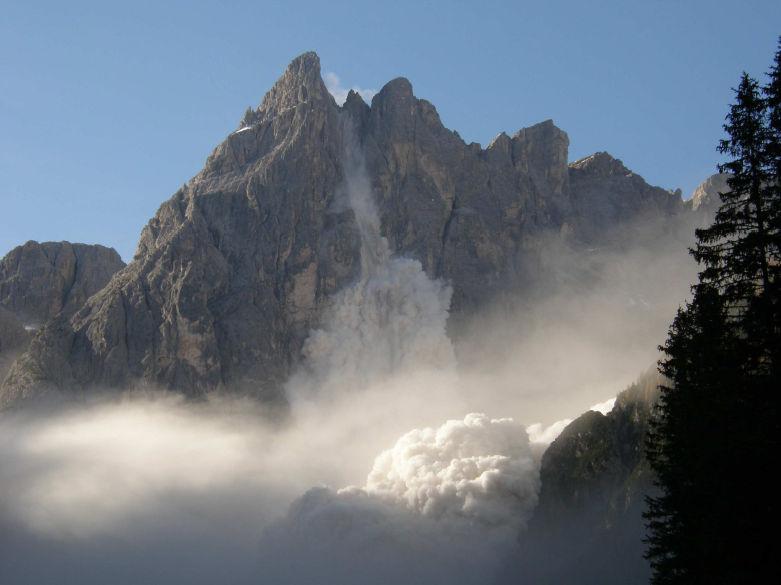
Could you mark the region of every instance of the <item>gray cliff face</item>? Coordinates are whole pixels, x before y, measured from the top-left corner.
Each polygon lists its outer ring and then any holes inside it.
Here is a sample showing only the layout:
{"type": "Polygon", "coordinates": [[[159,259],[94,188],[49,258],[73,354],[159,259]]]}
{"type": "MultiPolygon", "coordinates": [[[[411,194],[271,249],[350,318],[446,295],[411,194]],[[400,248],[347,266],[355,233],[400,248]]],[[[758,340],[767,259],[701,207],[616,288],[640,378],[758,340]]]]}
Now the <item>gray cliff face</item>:
{"type": "Polygon", "coordinates": [[[648,213],[676,214],[681,204],[674,194],[649,186],[618,163],[605,171],[601,162],[610,155],[596,155],[596,162],[567,166],[567,136],[549,120],[510,136],[501,133],[486,149],[465,142],[442,124],[433,105],[414,96],[410,83],[401,77],[390,82],[367,104],[352,91],[341,109],[322,83],[318,57],[308,52],[295,59],[256,109],[247,110],[238,128],[210,155],[203,170],[162,206],[144,229],[133,262],[78,311],[50,323],[13,367],[0,390],[0,405],[51,392],[137,386],[166,388],[192,395],[225,390],[277,401],[281,385],[298,361],[304,340],[320,318],[330,296],[355,279],[360,269],[360,240],[353,213],[343,197],[345,141],[357,140],[364,153],[383,230],[394,252],[419,259],[429,276],[445,278],[453,285],[452,314],[457,317],[482,307],[498,294],[520,288],[537,278],[543,236],[575,242],[597,239],[602,226],[631,221],[648,213]]]}
{"type": "Polygon", "coordinates": [[[74,313],[94,294],[104,287],[114,273],[123,268],[124,264],[115,250],[98,245],[72,244],[68,242],[50,242],[40,243],[31,241],[12,250],[0,260],[0,378],[4,375],[14,357],[26,348],[35,330],[51,319],[61,314],[68,317],[74,313]]]}
{"type": "Polygon", "coordinates": [[[429,102],[415,98],[407,79],[396,79],[387,84],[374,98],[369,112],[364,116],[361,136],[380,209],[383,231],[395,251],[419,259],[428,274],[446,279],[454,284],[452,309],[455,313],[478,306],[497,292],[510,287],[519,274],[519,261],[536,245],[535,234],[549,230],[558,231],[561,224],[561,210],[566,204],[568,137],[549,121],[521,131],[511,138],[502,134],[485,151],[475,144],[466,145],[457,134],[443,127],[435,108],[429,102]]]}
{"type": "Polygon", "coordinates": [[[21,321],[10,311],[4,307],[0,306],[0,358],[6,357],[9,352],[18,351],[20,348],[25,347],[30,340],[30,334],[24,327],[21,321]]]}
{"type": "Polygon", "coordinates": [[[0,377],[6,371],[12,361],[20,351],[26,347],[29,342],[31,335],[24,327],[23,323],[10,311],[0,305],[0,377]]]}
{"type": "Polygon", "coordinates": [[[646,496],[652,489],[653,476],[644,454],[645,439],[653,407],[658,397],[658,386],[662,380],[655,371],[650,371],[617,397],[614,408],[606,415],[593,411],[587,412],[568,425],[544,453],[541,465],[541,488],[538,506],[528,532],[538,540],[528,545],[530,555],[556,555],[557,565],[540,569],[543,573],[536,582],[625,583],[648,583],[649,567],[643,558],[645,529],[642,517],[646,496]]]}
{"type": "Polygon", "coordinates": [[[14,314],[26,324],[38,327],[61,312],[71,316],[91,296],[100,290],[116,272],[125,266],[115,250],[98,245],[74,244],[67,242],[50,242],[40,243],[31,241],[10,251],[0,262],[0,305],[14,314]]]}
{"type": "Polygon", "coordinates": [[[646,220],[664,220],[680,214],[685,208],[679,191],[672,192],[648,185],[642,178],[625,167],[621,161],[604,152],[599,152],[570,164],[569,175],[573,206],[574,228],[580,239],[590,243],[600,242],[606,237],[614,237],[619,240],[627,238],[620,228],[646,220]]]}
{"type": "Polygon", "coordinates": [[[227,387],[272,398],[312,324],[321,301],[353,278],[358,265],[359,241],[349,213],[336,207],[336,192],[342,180],[339,110],[321,81],[317,56],[310,53],[295,59],[247,122],[213,151],[201,172],[165,203],[144,229],[133,262],[68,321],[59,321],[33,342],[30,352],[15,365],[4,385],[6,395],[16,392],[20,398],[42,391],[95,386],[122,388],[134,384],[176,389],[191,395],[227,387]]]}

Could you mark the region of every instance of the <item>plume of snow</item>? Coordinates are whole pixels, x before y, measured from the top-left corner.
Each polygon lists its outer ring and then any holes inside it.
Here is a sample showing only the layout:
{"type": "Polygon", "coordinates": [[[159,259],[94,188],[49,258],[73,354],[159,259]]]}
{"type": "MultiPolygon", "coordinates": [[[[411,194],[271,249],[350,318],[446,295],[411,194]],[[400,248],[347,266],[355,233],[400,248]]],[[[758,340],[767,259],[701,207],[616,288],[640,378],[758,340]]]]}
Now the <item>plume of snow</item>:
{"type": "Polygon", "coordinates": [[[351,128],[345,127],[346,149],[344,197],[353,211],[361,239],[361,274],[357,282],[338,293],[326,313],[322,328],[312,331],[304,346],[304,369],[291,382],[289,389],[294,395],[303,388],[311,392],[334,392],[338,389],[364,388],[372,382],[419,369],[450,370],[455,369],[455,357],[452,344],[446,332],[452,290],[444,281],[429,279],[418,260],[392,255],[387,239],[380,234],[380,222],[362,152],[356,145],[351,128]]]}
{"type": "Polygon", "coordinates": [[[470,413],[462,420],[450,420],[437,428],[428,427],[411,431],[402,436],[393,447],[378,456],[364,486],[366,492],[385,499],[398,502],[419,513],[436,518],[448,516],[465,518],[491,525],[510,523],[522,524],[527,520],[536,504],[539,485],[538,467],[530,449],[528,436],[523,427],[510,418],[492,419],[483,414],[470,413]]]}
{"type": "Polygon", "coordinates": [[[613,408],[617,397],[613,397],[605,401],[595,404],[590,407],[589,410],[599,412],[604,415],[607,415],[613,408]]]}
{"type": "Polygon", "coordinates": [[[557,421],[545,427],[542,423],[535,423],[525,427],[531,443],[540,446],[544,448],[555,440],[558,436],[573,420],[569,418],[565,418],[557,421]]]}

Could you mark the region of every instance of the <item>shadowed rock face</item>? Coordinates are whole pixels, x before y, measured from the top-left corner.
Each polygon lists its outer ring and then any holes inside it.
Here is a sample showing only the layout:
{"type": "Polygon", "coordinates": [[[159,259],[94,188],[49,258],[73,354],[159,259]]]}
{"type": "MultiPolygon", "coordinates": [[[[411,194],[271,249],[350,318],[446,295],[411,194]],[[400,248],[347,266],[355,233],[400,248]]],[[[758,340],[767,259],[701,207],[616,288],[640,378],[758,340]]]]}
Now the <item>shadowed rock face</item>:
{"type": "Polygon", "coordinates": [[[2,366],[8,367],[10,353],[17,352],[29,342],[30,334],[24,327],[23,323],[10,311],[0,305],[0,374],[4,371],[2,366]]]}
{"type": "Polygon", "coordinates": [[[345,133],[362,147],[383,229],[393,251],[419,259],[429,276],[445,278],[453,285],[452,313],[458,317],[484,306],[499,293],[522,288],[538,276],[543,235],[574,244],[597,239],[603,227],[628,222],[647,213],[676,214],[682,208],[679,196],[648,185],[607,154],[567,166],[568,137],[549,120],[510,136],[501,133],[487,148],[465,143],[442,124],[432,103],[416,98],[407,79],[393,79],[367,104],[352,91],[342,107],[337,106],[322,82],[318,56],[309,52],[295,59],[256,109],[247,111],[238,128],[209,157],[202,171],[164,203],[142,232],[134,261],[72,316],[65,315],[48,325],[10,372],[0,391],[0,405],[51,392],[150,385],[196,395],[223,389],[277,401],[281,384],[294,366],[309,331],[316,325],[330,296],[355,279],[360,269],[360,241],[353,214],[343,197],[345,133]]]}
{"type": "Polygon", "coordinates": [[[648,185],[642,178],[625,167],[621,161],[604,152],[599,152],[571,164],[569,173],[572,198],[574,227],[577,234],[588,243],[598,243],[608,231],[616,234],[619,240],[627,237],[617,228],[644,220],[664,219],[681,213],[685,209],[680,191],[672,192],[648,185]]]}
{"type": "Polygon", "coordinates": [[[629,388],[618,395],[613,409],[607,415],[589,410],[567,426],[544,453],[541,469],[542,487],[538,514],[549,518],[569,516],[572,510],[586,510],[595,506],[603,508],[600,519],[611,513],[621,516],[637,498],[637,494],[648,487],[649,470],[644,455],[644,442],[651,410],[658,396],[658,385],[662,379],[654,372],[649,372],[629,388]]]}
{"type": "Polygon", "coordinates": [[[531,577],[533,583],[647,583],[650,573],[648,565],[643,558],[645,529],[642,517],[646,495],[651,492],[653,476],[644,454],[645,439],[653,407],[659,395],[658,385],[662,380],[655,371],[650,371],[618,396],[612,411],[606,415],[593,411],[587,412],[568,425],[544,453],[541,465],[541,488],[538,507],[530,525],[528,542],[524,542],[528,563],[540,572],[531,577]]]}
{"type": "Polygon", "coordinates": [[[13,313],[0,306],[0,380],[4,377],[13,362],[16,358],[27,346],[30,340],[31,335],[24,327],[22,323],[13,313]]]}
{"type": "Polygon", "coordinates": [[[104,287],[114,273],[123,268],[124,264],[115,250],[96,245],[74,244],[67,242],[52,242],[40,243],[31,241],[14,249],[0,260],[0,378],[4,374],[14,356],[27,346],[35,330],[60,313],[68,317],[77,311],[89,297],[104,287]]]}

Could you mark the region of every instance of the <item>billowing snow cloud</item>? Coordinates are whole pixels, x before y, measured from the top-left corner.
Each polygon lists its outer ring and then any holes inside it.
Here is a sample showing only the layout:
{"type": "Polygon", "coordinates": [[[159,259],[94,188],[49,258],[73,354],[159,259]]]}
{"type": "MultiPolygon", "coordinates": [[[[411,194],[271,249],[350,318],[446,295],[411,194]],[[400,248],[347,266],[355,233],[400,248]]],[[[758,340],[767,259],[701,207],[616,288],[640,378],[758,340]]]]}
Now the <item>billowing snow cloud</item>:
{"type": "Polygon", "coordinates": [[[313,488],[293,503],[286,517],[268,528],[261,539],[261,561],[269,579],[276,583],[337,582],[344,584],[454,583],[475,585],[493,581],[516,551],[517,538],[536,505],[539,486],[539,470],[523,426],[508,418],[493,419],[483,414],[472,413],[460,420],[449,420],[437,428],[427,427],[408,432],[377,457],[364,487],[349,487],[336,491],[325,488],[313,488]],[[295,551],[295,562],[287,560],[291,551],[295,551]]]}
{"type": "Polygon", "coordinates": [[[400,503],[412,510],[433,518],[460,517],[492,525],[507,523],[525,523],[537,502],[539,479],[537,464],[530,449],[528,437],[524,427],[509,418],[492,419],[483,414],[470,413],[462,420],[449,420],[439,427],[413,430],[401,437],[394,446],[377,457],[364,488],[367,493],[400,503]]]}
{"type": "Polygon", "coordinates": [[[589,411],[590,410],[602,413],[604,415],[608,414],[613,408],[615,404],[616,397],[614,397],[602,402],[594,405],[590,407],[589,411]]]}
{"type": "MultiPolygon", "coordinates": [[[[567,426],[574,420],[570,418],[565,418],[546,426],[541,423],[535,423],[526,427],[529,438],[535,449],[541,456],[542,450],[555,440],[567,426]]],[[[599,412],[604,415],[610,413],[615,405],[616,397],[614,397],[591,406],[588,410],[599,412]]]]}
{"type": "Polygon", "coordinates": [[[323,78],[326,87],[339,105],[343,105],[351,88],[354,92],[357,92],[368,104],[373,97],[378,91],[374,89],[366,89],[355,86],[347,88],[342,86],[340,78],[334,72],[327,72],[323,78]]]}
{"type": "Polygon", "coordinates": [[[573,421],[569,417],[545,426],[541,423],[536,423],[529,425],[526,429],[531,443],[545,447],[555,440],[558,435],[573,421]]]}

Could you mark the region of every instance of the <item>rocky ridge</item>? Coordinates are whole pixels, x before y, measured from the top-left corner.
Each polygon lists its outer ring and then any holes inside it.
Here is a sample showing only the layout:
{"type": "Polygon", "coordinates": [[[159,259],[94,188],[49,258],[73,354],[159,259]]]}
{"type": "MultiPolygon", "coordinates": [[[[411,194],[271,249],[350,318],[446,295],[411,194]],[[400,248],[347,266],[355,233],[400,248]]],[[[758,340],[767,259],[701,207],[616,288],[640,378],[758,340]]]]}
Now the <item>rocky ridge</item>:
{"type": "Polygon", "coordinates": [[[72,316],[86,301],[89,297],[103,288],[113,275],[125,266],[115,250],[98,245],[74,244],[67,242],[47,242],[41,243],[31,241],[15,248],[0,260],[0,378],[14,357],[26,348],[35,331],[51,319],[61,314],[66,318],[72,316]]]}
{"type": "Polygon", "coordinates": [[[585,245],[624,245],[631,225],[652,216],[663,223],[686,214],[679,194],[651,186],[605,152],[568,165],[568,136],[549,120],[510,135],[502,133],[486,148],[466,142],[443,126],[434,105],[414,95],[410,82],[402,77],[388,82],[368,105],[353,91],[340,108],[323,85],[317,54],[305,53],[294,60],[257,108],[248,110],[238,127],[209,155],[203,170],[165,202],[143,230],[134,260],[72,315],[64,314],[47,324],[10,371],[0,389],[0,404],[6,406],[45,394],[104,388],[124,389],[137,386],[168,389],[194,396],[217,390],[244,393],[274,401],[281,399],[281,385],[295,366],[308,333],[316,326],[330,297],[355,279],[360,269],[360,240],[353,212],[344,202],[344,156],[347,137],[361,145],[383,229],[393,252],[419,259],[429,277],[446,279],[453,287],[451,319],[475,312],[503,292],[520,291],[542,278],[546,268],[541,254],[550,238],[576,249],[585,245]]]}
{"type": "Polygon", "coordinates": [[[690,201],[693,210],[703,212],[708,212],[713,213],[719,206],[721,202],[720,197],[720,193],[730,191],[727,182],[729,175],[719,173],[711,176],[699,185],[692,194],[690,201]]]}

